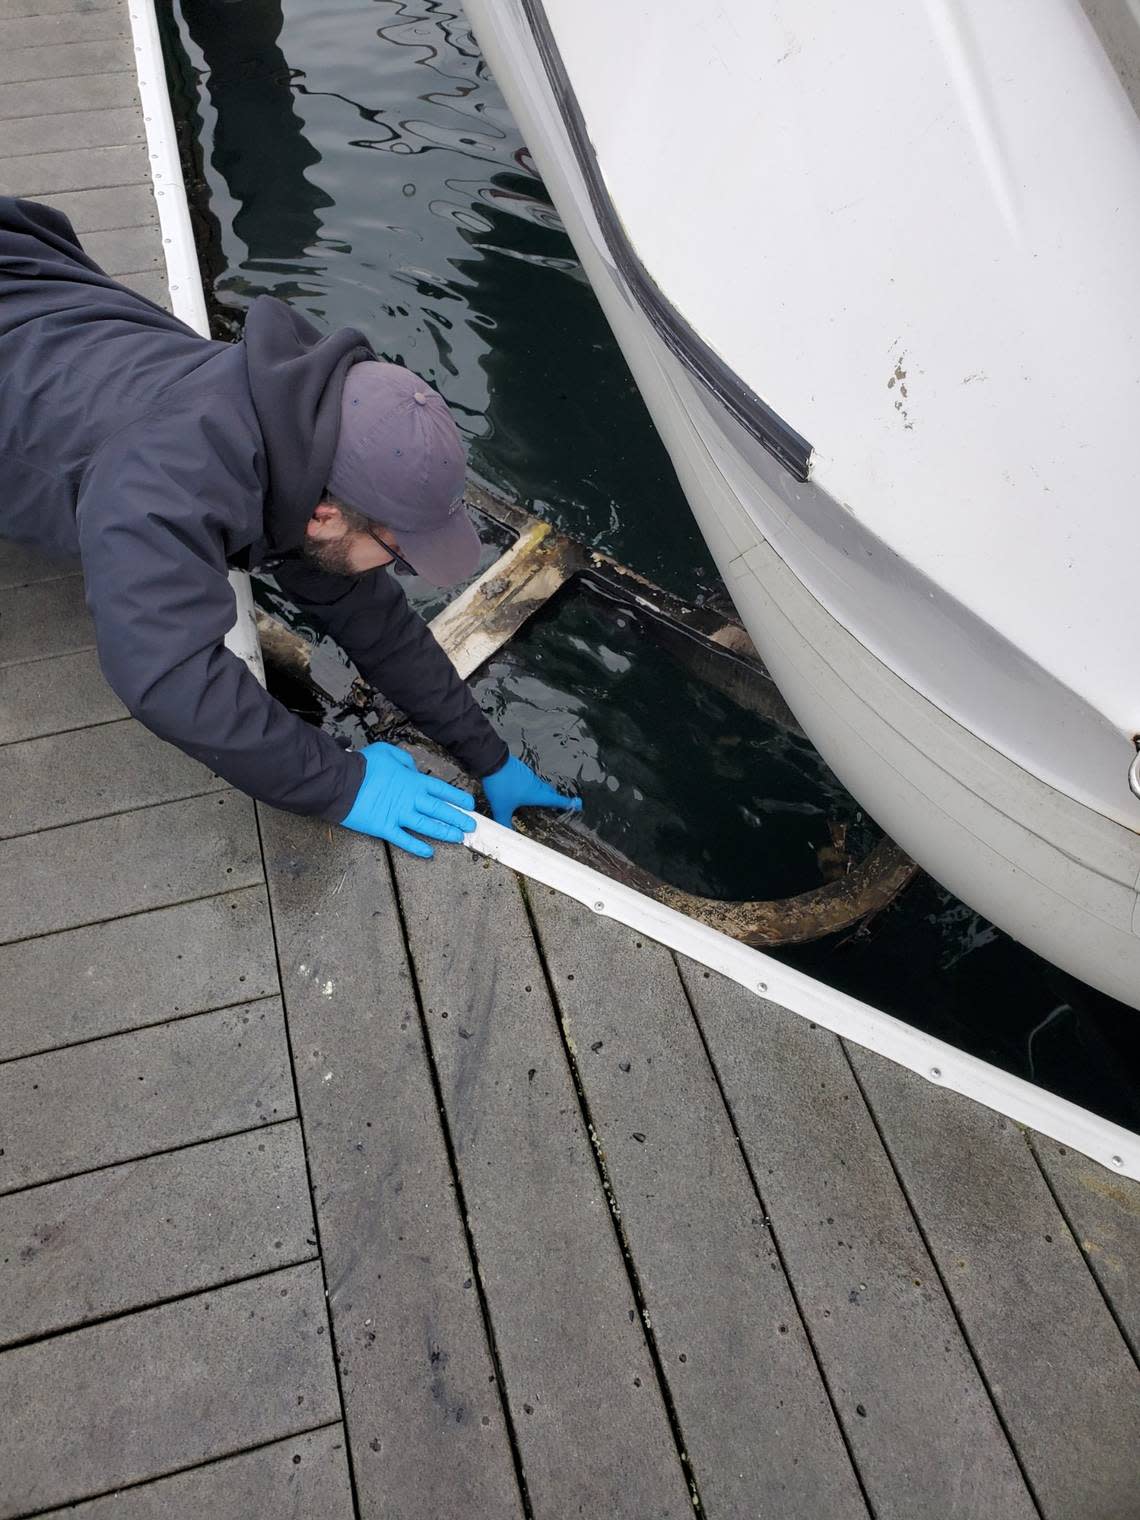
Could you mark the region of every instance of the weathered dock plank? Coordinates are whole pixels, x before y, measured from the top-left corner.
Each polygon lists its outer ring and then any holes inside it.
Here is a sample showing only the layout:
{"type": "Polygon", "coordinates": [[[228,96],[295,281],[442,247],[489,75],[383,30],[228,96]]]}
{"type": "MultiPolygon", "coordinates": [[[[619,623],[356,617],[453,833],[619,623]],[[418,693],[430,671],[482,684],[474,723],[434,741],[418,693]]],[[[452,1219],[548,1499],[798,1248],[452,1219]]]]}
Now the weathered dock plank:
{"type": "Polygon", "coordinates": [[[10,18],[0,13],[0,51],[56,44],[97,41],[129,35],[129,21],[125,7],[119,6],[98,10],[76,10],[69,13],[37,14],[38,6],[29,6],[29,14],[10,18]]]}
{"type": "Polygon", "coordinates": [[[39,1341],[0,1355],[0,1471],[6,1475],[0,1494],[0,1520],[75,1501],[287,1436],[339,1418],[319,1265],[310,1263],[39,1341]]]}
{"type": "Polygon", "coordinates": [[[523,1512],[505,1422],[433,1089],[384,849],[374,842],[263,807],[261,824],[301,1108],[306,1133],[361,1516],[431,1517],[435,1520],[513,1520],[523,1512]]]}
{"type": "Polygon", "coordinates": [[[153,272],[160,274],[165,286],[165,267],[160,246],[156,245],[153,227],[131,227],[84,234],[82,239],[85,250],[104,272],[117,279],[126,274],[153,272]]]}
{"type": "Polygon", "coordinates": [[[874,1513],[881,1520],[936,1514],[942,1520],[1030,1519],[1035,1512],[1017,1464],[836,1037],[684,960],[682,973],[740,1135],[874,1513]]]}
{"type": "Polygon", "coordinates": [[[570,1074],[516,877],[455,847],[441,847],[431,863],[398,855],[396,877],[451,1135],[531,1502],[537,1516],[677,1517],[691,1513],[691,1501],[570,1074]]]}
{"type": "Polygon", "coordinates": [[[265,891],[259,886],[106,922],[0,946],[0,1062],[277,993],[279,987],[265,891]]]}
{"type": "Polygon", "coordinates": [[[0,53],[0,84],[52,80],[58,82],[86,75],[103,75],[122,70],[130,55],[125,53],[121,39],[68,43],[29,47],[0,53]]]}
{"type": "Polygon", "coordinates": [[[121,146],[84,148],[17,156],[0,156],[0,193],[42,200],[51,198],[62,192],[112,188],[149,183],[149,163],[145,144],[130,144],[121,146]]]}
{"type": "Polygon", "coordinates": [[[53,152],[76,148],[111,147],[145,141],[145,126],[141,110],[135,106],[78,111],[67,111],[7,120],[0,133],[0,143],[6,156],[53,152]]]}
{"type": "Polygon", "coordinates": [[[120,283],[167,311],[172,311],[173,307],[166,276],[160,272],[144,272],[134,273],[128,272],[116,277],[120,283]]]}
{"type": "Polygon", "coordinates": [[[1134,1356],[1140,1357],[1140,1183],[1115,1175],[1091,1160],[1043,1136],[1033,1135],[1030,1141],[1089,1266],[1112,1307],[1134,1356]]]}
{"type": "Polygon", "coordinates": [[[334,1424],[264,1447],[66,1509],[41,1512],[43,1519],[66,1516],[68,1520],[354,1520],[342,1426],[334,1424]]]}
{"type": "Polygon", "coordinates": [[[73,654],[0,667],[0,745],[78,729],[126,717],[126,710],[103,678],[95,649],[88,649],[73,654]]]}
{"type": "Polygon", "coordinates": [[[7,796],[0,822],[1,839],[226,789],[227,784],[201,764],[132,719],[8,745],[3,757],[7,796]]]}
{"type": "Polygon", "coordinates": [[[157,233],[158,215],[152,187],[149,183],[108,188],[97,188],[53,193],[50,199],[51,205],[66,215],[81,238],[88,233],[154,224],[157,233]]]}
{"type": "Polygon", "coordinates": [[[0,1124],[4,1153],[0,1158],[0,1193],[293,1117],[295,1106],[281,1006],[275,998],[193,1017],[9,1062],[0,1066],[0,1124]]]}
{"type": "Polygon", "coordinates": [[[5,540],[0,540],[0,589],[28,584],[37,581],[58,579],[79,574],[81,569],[80,562],[74,558],[55,559],[43,554],[35,549],[5,540]]]}
{"type": "Polygon", "coordinates": [[[261,883],[263,877],[252,802],[237,793],[224,792],[67,826],[35,836],[0,841],[0,943],[76,927],[261,883]]]}
{"type": "Polygon", "coordinates": [[[669,951],[545,888],[531,886],[529,895],[564,1026],[606,1167],[704,1507],[711,1515],[864,1516],[868,1513],[806,1335],[669,951]]]}
{"type": "Polygon", "coordinates": [[[56,80],[36,80],[0,85],[0,120],[16,119],[138,105],[137,77],[125,62],[121,72],[91,74],[69,80],[65,92],[56,80]]]}
{"type": "Polygon", "coordinates": [[[0,0],[0,17],[14,19],[52,15],[77,15],[92,12],[125,9],[123,0],[0,0]]]}
{"type": "Polygon", "coordinates": [[[217,1140],[0,1197],[0,1347],[313,1258],[313,1223],[300,1128],[295,1121],[217,1140]]]}
{"type": "Polygon", "coordinates": [[[1140,1374],[1043,1179],[1021,1130],[1009,1120],[854,1046],[852,1061],[1021,1461],[1045,1520],[1087,1520],[1135,1514],[1140,1482],[1140,1374]]]}
{"type": "Polygon", "coordinates": [[[86,609],[82,576],[72,575],[10,588],[4,592],[3,606],[0,610],[0,666],[28,660],[36,660],[89,648],[95,644],[94,626],[86,609]]]}

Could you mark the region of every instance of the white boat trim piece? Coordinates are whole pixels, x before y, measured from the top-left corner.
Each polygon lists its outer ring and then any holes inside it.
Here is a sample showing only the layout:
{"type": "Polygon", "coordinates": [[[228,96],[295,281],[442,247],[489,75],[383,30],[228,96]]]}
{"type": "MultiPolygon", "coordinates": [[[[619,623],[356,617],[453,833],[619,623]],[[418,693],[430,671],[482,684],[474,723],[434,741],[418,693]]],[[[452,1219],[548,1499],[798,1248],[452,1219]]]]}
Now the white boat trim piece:
{"type": "MultiPolygon", "coordinates": [[[[150,169],[158,213],[173,314],[204,337],[210,337],[208,316],[183,178],[172,111],[166,84],[165,68],[153,0],[131,0],[129,14],[139,93],[142,106],[150,169]]],[[[236,569],[228,575],[236,604],[236,621],[225,639],[226,647],[243,660],[261,684],[266,684],[249,577],[236,569]]]]}
{"type": "Polygon", "coordinates": [[[1109,1170],[1140,1181],[1140,1136],[949,1044],[692,919],[533,840],[478,815],[475,831],[464,836],[467,847],[534,880],[734,981],[758,997],[757,1017],[763,1018],[765,1000],[817,1024],[916,1073],[934,1085],[950,1089],[1095,1160],[1109,1170]]]}

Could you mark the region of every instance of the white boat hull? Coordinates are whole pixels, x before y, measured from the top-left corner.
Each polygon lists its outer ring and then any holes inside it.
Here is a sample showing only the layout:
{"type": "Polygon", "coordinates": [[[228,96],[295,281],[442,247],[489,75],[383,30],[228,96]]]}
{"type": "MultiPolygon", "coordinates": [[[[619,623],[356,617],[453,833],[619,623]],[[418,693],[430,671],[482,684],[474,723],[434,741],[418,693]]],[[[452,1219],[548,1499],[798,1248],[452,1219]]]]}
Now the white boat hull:
{"type": "MultiPolygon", "coordinates": [[[[829,552],[840,567],[852,551],[844,510],[809,482],[795,486],[795,512],[789,512],[788,472],[772,454],[758,447],[727,408],[668,345],[616,264],[528,19],[518,0],[466,0],[475,33],[532,153],[673,461],[686,497],[744,622],[794,713],[833,769],[879,824],[946,887],[1029,948],[1118,1000],[1140,1008],[1140,832],[1022,767],[951,716],[892,667],[900,665],[855,636],[818,591],[794,565],[813,532],[816,563],[829,552]]],[[[1019,689],[1014,668],[1007,700],[1048,703],[1047,689],[1034,690],[1030,671],[1019,689]]],[[[962,652],[947,646],[948,666],[962,652]]]]}

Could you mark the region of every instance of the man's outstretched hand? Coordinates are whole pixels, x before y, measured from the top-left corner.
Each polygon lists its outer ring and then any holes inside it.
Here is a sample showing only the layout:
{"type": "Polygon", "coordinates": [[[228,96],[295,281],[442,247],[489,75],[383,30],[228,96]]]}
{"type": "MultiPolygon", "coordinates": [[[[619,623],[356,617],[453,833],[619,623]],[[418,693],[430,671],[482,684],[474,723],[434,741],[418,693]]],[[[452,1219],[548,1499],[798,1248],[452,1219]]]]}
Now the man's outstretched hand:
{"type": "Polygon", "coordinates": [[[503,766],[483,779],[482,785],[495,822],[511,828],[514,810],[523,806],[548,807],[571,811],[581,811],[582,799],[566,797],[542,779],[528,765],[510,755],[503,766]]]}
{"type": "Polygon", "coordinates": [[[367,745],[360,751],[365,763],[365,773],[352,808],[341,826],[387,841],[418,857],[431,858],[434,850],[409,830],[433,840],[457,843],[476,826],[472,811],[474,804],[473,796],[443,781],[419,771],[411,754],[383,742],[367,745]]]}

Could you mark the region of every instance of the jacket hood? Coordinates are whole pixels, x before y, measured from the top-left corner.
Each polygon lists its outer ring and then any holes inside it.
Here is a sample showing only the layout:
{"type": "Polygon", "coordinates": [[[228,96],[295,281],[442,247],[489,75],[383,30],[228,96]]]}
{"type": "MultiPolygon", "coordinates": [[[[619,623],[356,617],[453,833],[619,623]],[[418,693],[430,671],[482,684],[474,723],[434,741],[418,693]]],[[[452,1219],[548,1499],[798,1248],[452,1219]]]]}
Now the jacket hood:
{"type": "Polygon", "coordinates": [[[246,318],[243,338],[251,396],[265,447],[268,481],[265,502],[265,549],[271,553],[283,553],[302,544],[306,524],[325,491],[339,432],[341,395],[347,370],[354,362],[375,357],[363,333],[347,327],[325,336],[300,313],[270,296],[260,296],[253,303],[246,318]]]}

